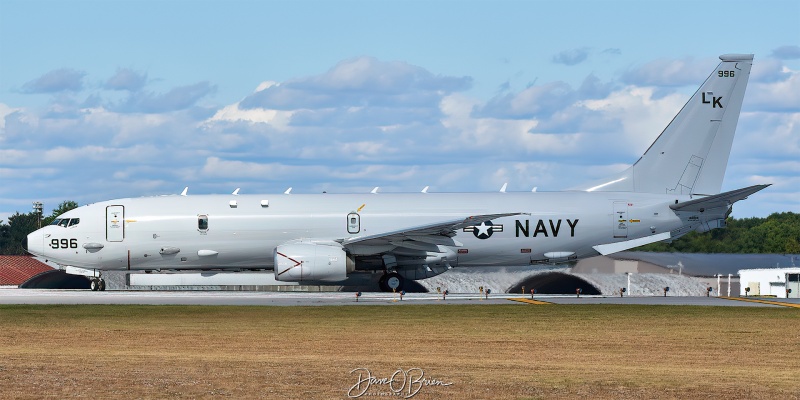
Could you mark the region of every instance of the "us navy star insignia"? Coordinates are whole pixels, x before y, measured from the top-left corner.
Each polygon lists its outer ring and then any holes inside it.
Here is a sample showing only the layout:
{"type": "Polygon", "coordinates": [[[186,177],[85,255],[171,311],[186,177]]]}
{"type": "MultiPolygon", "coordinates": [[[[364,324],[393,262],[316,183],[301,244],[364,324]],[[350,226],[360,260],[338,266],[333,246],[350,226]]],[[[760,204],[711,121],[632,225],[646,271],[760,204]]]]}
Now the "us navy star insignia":
{"type": "Polygon", "coordinates": [[[486,221],[476,226],[468,226],[463,228],[463,232],[472,232],[475,237],[479,239],[487,239],[492,236],[493,232],[503,232],[503,224],[494,225],[491,221],[486,221]]]}

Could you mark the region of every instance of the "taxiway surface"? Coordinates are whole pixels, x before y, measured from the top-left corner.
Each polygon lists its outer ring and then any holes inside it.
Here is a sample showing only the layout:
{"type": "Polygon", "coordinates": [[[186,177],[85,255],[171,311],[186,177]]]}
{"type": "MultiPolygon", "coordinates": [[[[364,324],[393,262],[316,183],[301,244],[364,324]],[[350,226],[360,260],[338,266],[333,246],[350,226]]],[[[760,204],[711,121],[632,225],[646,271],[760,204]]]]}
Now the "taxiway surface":
{"type": "Polygon", "coordinates": [[[152,305],[252,305],[277,306],[379,305],[430,304],[517,304],[521,305],[572,304],[619,304],[664,305],[726,306],[761,307],[800,307],[800,299],[771,299],[765,302],[753,298],[691,297],[641,297],[631,296],[623,297],[595,296],[537,295],[534,302],[519,300],[530,300],[531,296],[508,294],[492,294],[487,297],[476,294],[451,294],[442,300],[442,296],[434,293],[410,293],[402,297],[398,294],[386,293],[364,293],[357,299],[355,293],[333,292],[247,292],[207,291],[117,291],[94,292],[82,290],[22,289],[2,289],[0,293],[0,304],[129,304],[152,305]]]}

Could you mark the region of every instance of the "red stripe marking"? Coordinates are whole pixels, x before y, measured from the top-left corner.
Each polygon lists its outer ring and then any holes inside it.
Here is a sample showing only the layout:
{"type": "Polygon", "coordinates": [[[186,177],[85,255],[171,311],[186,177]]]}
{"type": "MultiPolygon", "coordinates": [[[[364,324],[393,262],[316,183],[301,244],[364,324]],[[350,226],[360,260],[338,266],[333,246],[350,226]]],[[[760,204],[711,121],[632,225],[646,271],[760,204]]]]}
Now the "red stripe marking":
{"type": "Polygon", "coordinates": [[[279,276],[293,268],[300,266],[301,266],[302,262],[298,261],[279,252],[275,252],[279,255],[295,263],[296,264],[292,266],[277,274],[279,276]]]}

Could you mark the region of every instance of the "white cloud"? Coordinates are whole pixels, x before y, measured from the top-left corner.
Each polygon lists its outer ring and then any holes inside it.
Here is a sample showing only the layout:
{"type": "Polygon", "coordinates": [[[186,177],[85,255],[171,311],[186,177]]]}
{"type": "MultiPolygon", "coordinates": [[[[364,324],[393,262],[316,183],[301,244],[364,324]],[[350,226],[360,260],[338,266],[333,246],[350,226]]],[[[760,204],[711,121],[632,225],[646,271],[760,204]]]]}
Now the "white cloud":
{"type": "MultiPolygon", "coordinates": [[[[716,63],[660,60],[606,82],[590,74],[577,89],[563,82],[544,82],[516,92],[506,91],[490,99],[475,98],[465,92],[472,79],[439,75],[403,62],[383,62],[366,57],[343,61],[322,74],[279,81],[254,82],[255,92],[242,94],[242,101],[218,106],[201,106],[215,86],[211,82],[165,89],[161,95],[136,89],[138,76],[123,76],[113,85],[125,91],[81,92],[59,93],[40,109],[0,103],[0,174],[6,182],[0,193],[22,199],[8,204],[27,204],[30,198],[54,203],[69,198],[83,203],[119,197],[179,192],[187,184],[193,193],[228,192],[239,186],[246,192],[279,192],[292,185],[296,192],[366,192],[379,185],[383,191],[417,191],[429,184],[432,191],[496,191],[507,180],[510,191],[553,190],[571,187],[620,171],[644,151],[689,98],[685,92],[699,84],[716,63]],[[689,86],[681,89],[653,77],[649,65],[667,66],[668,75],[689,86]],[[138,93],[138,97],[126,97],[128,91],[138,93]]],[[[725,184],[732,189],[773,178],[784,183],[769,189],[777,211],[788,208],[786,193],[793,193],[800,155],[800,126],[798,74],[774,60],[751,79],[725,184]]],[[[758,208],[743,208],[762,215],[758,208]]]]}
{"type": "Polygon", "coordinates": [[[758,60],[752,66],[750,77],[750,84],[761,82],[772,82],[786,80],[789,76],[789,71],[781,60],[770,58],[758,60]]]}
{"type": "Polygon", "coordinates": [[[751,185],[764,184],[769,184],[773,185],[766,190],[774,196],[785,190],[790,190],[794,192],[797,192],[800,185],[800,176],[792,176],[788,177],[783,175],[764,175],[754,174],[746,176],[745,180],[751,183],[751,185]]]}
{"type": "Polygon", "coordinates": [[[373,141],[361,141],[359,142],[346,142],[332,143],[331,146],[319,147],[307,146],[302,148],[298,154],[300,158],[307,159],[348,159],[354,161],[370,161],[379,159],[381,157],[395,156],[401,151],[390,144],[373,141]]]}
{"type": "Polygon", "coordinates": [[[552,57],[552,61],[555,63],[562,64],[569,66],[576,65],[586,60],[589,54],[590,49],[586,47],[581,48],[566,50],[561,52],[557,54],[552,57]]]}
{"type": "Polygon", "coordinates": [[[126,90],[133,91],[141,89],[147,83],[147,74],[138,72],[128,68],[118,68],[114,76],[113,76],[107,80],[104,86],[106,89],[115,90],[126,90]]]}
{"type": "Polygon", "coordinates": [[[688,85],[700,85],[708,75],[713,67],[713,61],[707,60],[697,60],[693,58],[685,58],[683,59],[658,59],[630,69],[623,73],[621,80],[628,84],[640,86],[660,86],[664,87],[688,85]]]}
{"type": "Polygon", "coordinates": [[[577,94],[568,84],[559,81],[530,86],[518,93],[508,93],[499,95],[482,105],[475,108],[474,113],[475,117],[491,117],[507,119],[529,119],[548,115],[571,104],[578,99],[577,94]]]}
{"type": "Polygon", "coordinates": [[[472,154],[485,154],[487,148],[502,148],[506,154],[512,156],[512,160],[543,153],[554,155],[574,152],[581,138],[581,134],[559,134],[537,133],[530,132],[540,123],[534,119],[506,119],[475,116],[471,111],[476,106],[476,101],[455,93],[443,99],[440,107],[444,116],[441,122],[453,136],[445,140],[443,146],[447,151],[457,152],[469,149],[472,154]]]}
{"type": "Polygon", "coordinates": [[[642,154],[656,138],[688,100],[684,95],[674,94],[659,98],[654,98],[654,89],[649,87],[628,86],[620,90],[614,92],[606,98],[601,100],[588,100],[582,103],[589,109],[602,112],[607,118],[619,121],[622,127],[622,137],[618,137],[614,145],[623,147],[633,154],[642,154]]]}
{"type": "Polygon", "coordinates": [[[175,87],[164,93],[155,94],[151,92],[137,91],[130,93],[129,97],[123,102],[109,106],[116,111],[120,112],[139,113],[150,113],[155,114],[187,109],[195,105],[198,101],[214,92],[217,87],[207,82],[200,82],[189,85],[175,87]]]}
{"type": "Polygon", "coordinates": [[[761,110],[800,112],[800,72],[790,70],[785,67],[781,69],[782,74],[786,76],[786,79],[782,80],[767,82],[756,82],[752,83],[752,87],[748,89],[745,104],[750,107],[761,110]]]}
{"type": "Polygon", "coordinates": [[[207,124],[219,121],[232,121],[230,122],[243,121],[253,123],[264,123],[269,124],[278,129],[285,130],[294,112],[290,111],[271,110],[260,108],[253,108],[243,110],[239,108],[239,102],[226,106],[219,110],[210,118],[202,123],[207,124]]]}
{"type": "Polygon", "coordinates": [[[289,172],[298,173],[298,168],[291,172],[289,167],[277,163],[265,164],[253,162],[233,161],[220,159],[219,157],[208,157],[201,171],[205,176],[214,177],[229,177],[252,178],[261,177],[265,179],[276,176],[280,176],[289,172]]]}
{"type": "MultiPolygon", "coordinates": [[[[279,130],[285,130],[294,112],[261,108],[257,107],[246,109],[240,109],[240,102],[221,107],[214,115],[201,123],[200,126],[207,127],[216,122],[237,122],[262,123],[269,124],[279,130]]],[[[280,85],[279,83],[272,81],[264,81],[259,84],[254,92],[257,93],[280,85]]]]}
{"type": "MultiPolygon", "coordinates": [[[[37,179],[55,175],[59,170],[52,168],[0,168],[0,177],[11,180],[12,179],[18,180],[37,179]]],[[[12,188],[6,188],[2,191],[10,193],[12,188]]]]}
{"type": "Polygon", "coordinates": [[[0,149],[0,160],[2,160],[2,164],[11,165],[16,165],[30,159],[30,156],[28,152],[22,150],[10,149],[0,149]]]}
{"type": "Polygon", "coordinates": [[[774,49],[772,52],[772,56],[782,59],[800,59],[800,46],[794,45],[785,45],[774,49]]]}
{"type": "Polygon", "coordinates": [[[18,108],[13,108],[4,103],[0,103],[0,141],[2,138],[2,134],[5,129],[5,122],[6,116],[7,116],[22,109],[18,108]]]}
{"type": "Polygon", "coordinates": [[[467,89],[471,86],[471,77],[459,77],[437,76],[420,67],[398,61],[384,62],[371,57],[359,57],[342,61],[325,73],[309,77],[291,80],[259,90],[242,100],[239,107],[245,109],[256,108],[286,110],[301,109],[337,108],[359,106],[397,107],[401,108],[430,106],[437,103],[442,95],[467,89]]]}
{"type": "Polygon", "coordinates": [[[26,82],[22,87],[23,93],[53,93],[67,91],[80,91],[83,87],[83,78],[87,73],[69,68],[61,68],[49,72],[33,80],[26,82]]]}
{"type": "Polygon", "coordinates": [[[769,163],[782,159],[800,159],[800,112],[789,113],[783,112],[758,112],[742,112],[737,130],[737,136],[733,144],[733,156],[739,158],[744,157],[763,160],[769,163]]]}

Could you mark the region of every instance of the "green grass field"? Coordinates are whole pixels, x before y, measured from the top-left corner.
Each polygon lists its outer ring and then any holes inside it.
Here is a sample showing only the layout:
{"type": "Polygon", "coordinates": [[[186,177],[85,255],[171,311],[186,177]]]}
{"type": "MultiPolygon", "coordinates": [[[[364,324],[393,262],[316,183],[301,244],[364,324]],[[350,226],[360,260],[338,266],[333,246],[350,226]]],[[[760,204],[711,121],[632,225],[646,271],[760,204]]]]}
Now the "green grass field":
{"type": "MultiPolygon", "coordinates": [[[[375,378],[387,378],[399,369],[420,368],[427,377],[452,386],[411,386],[419,391],[413,398],[501,399],[558,398],[800,398],[800,312],[795,309],[731,307],[572,305],[503,305],[437,305],[305,307],[172,306],[0,306],[0,398],[85,397],[142,398],[180,397],[195,398],[226,396],[233,398],[345,398],[359,376],[353,369],[368,369],[375,378]]],[[[362,398],[391,394],[389,386],[373,383],[362,398]]]]}

